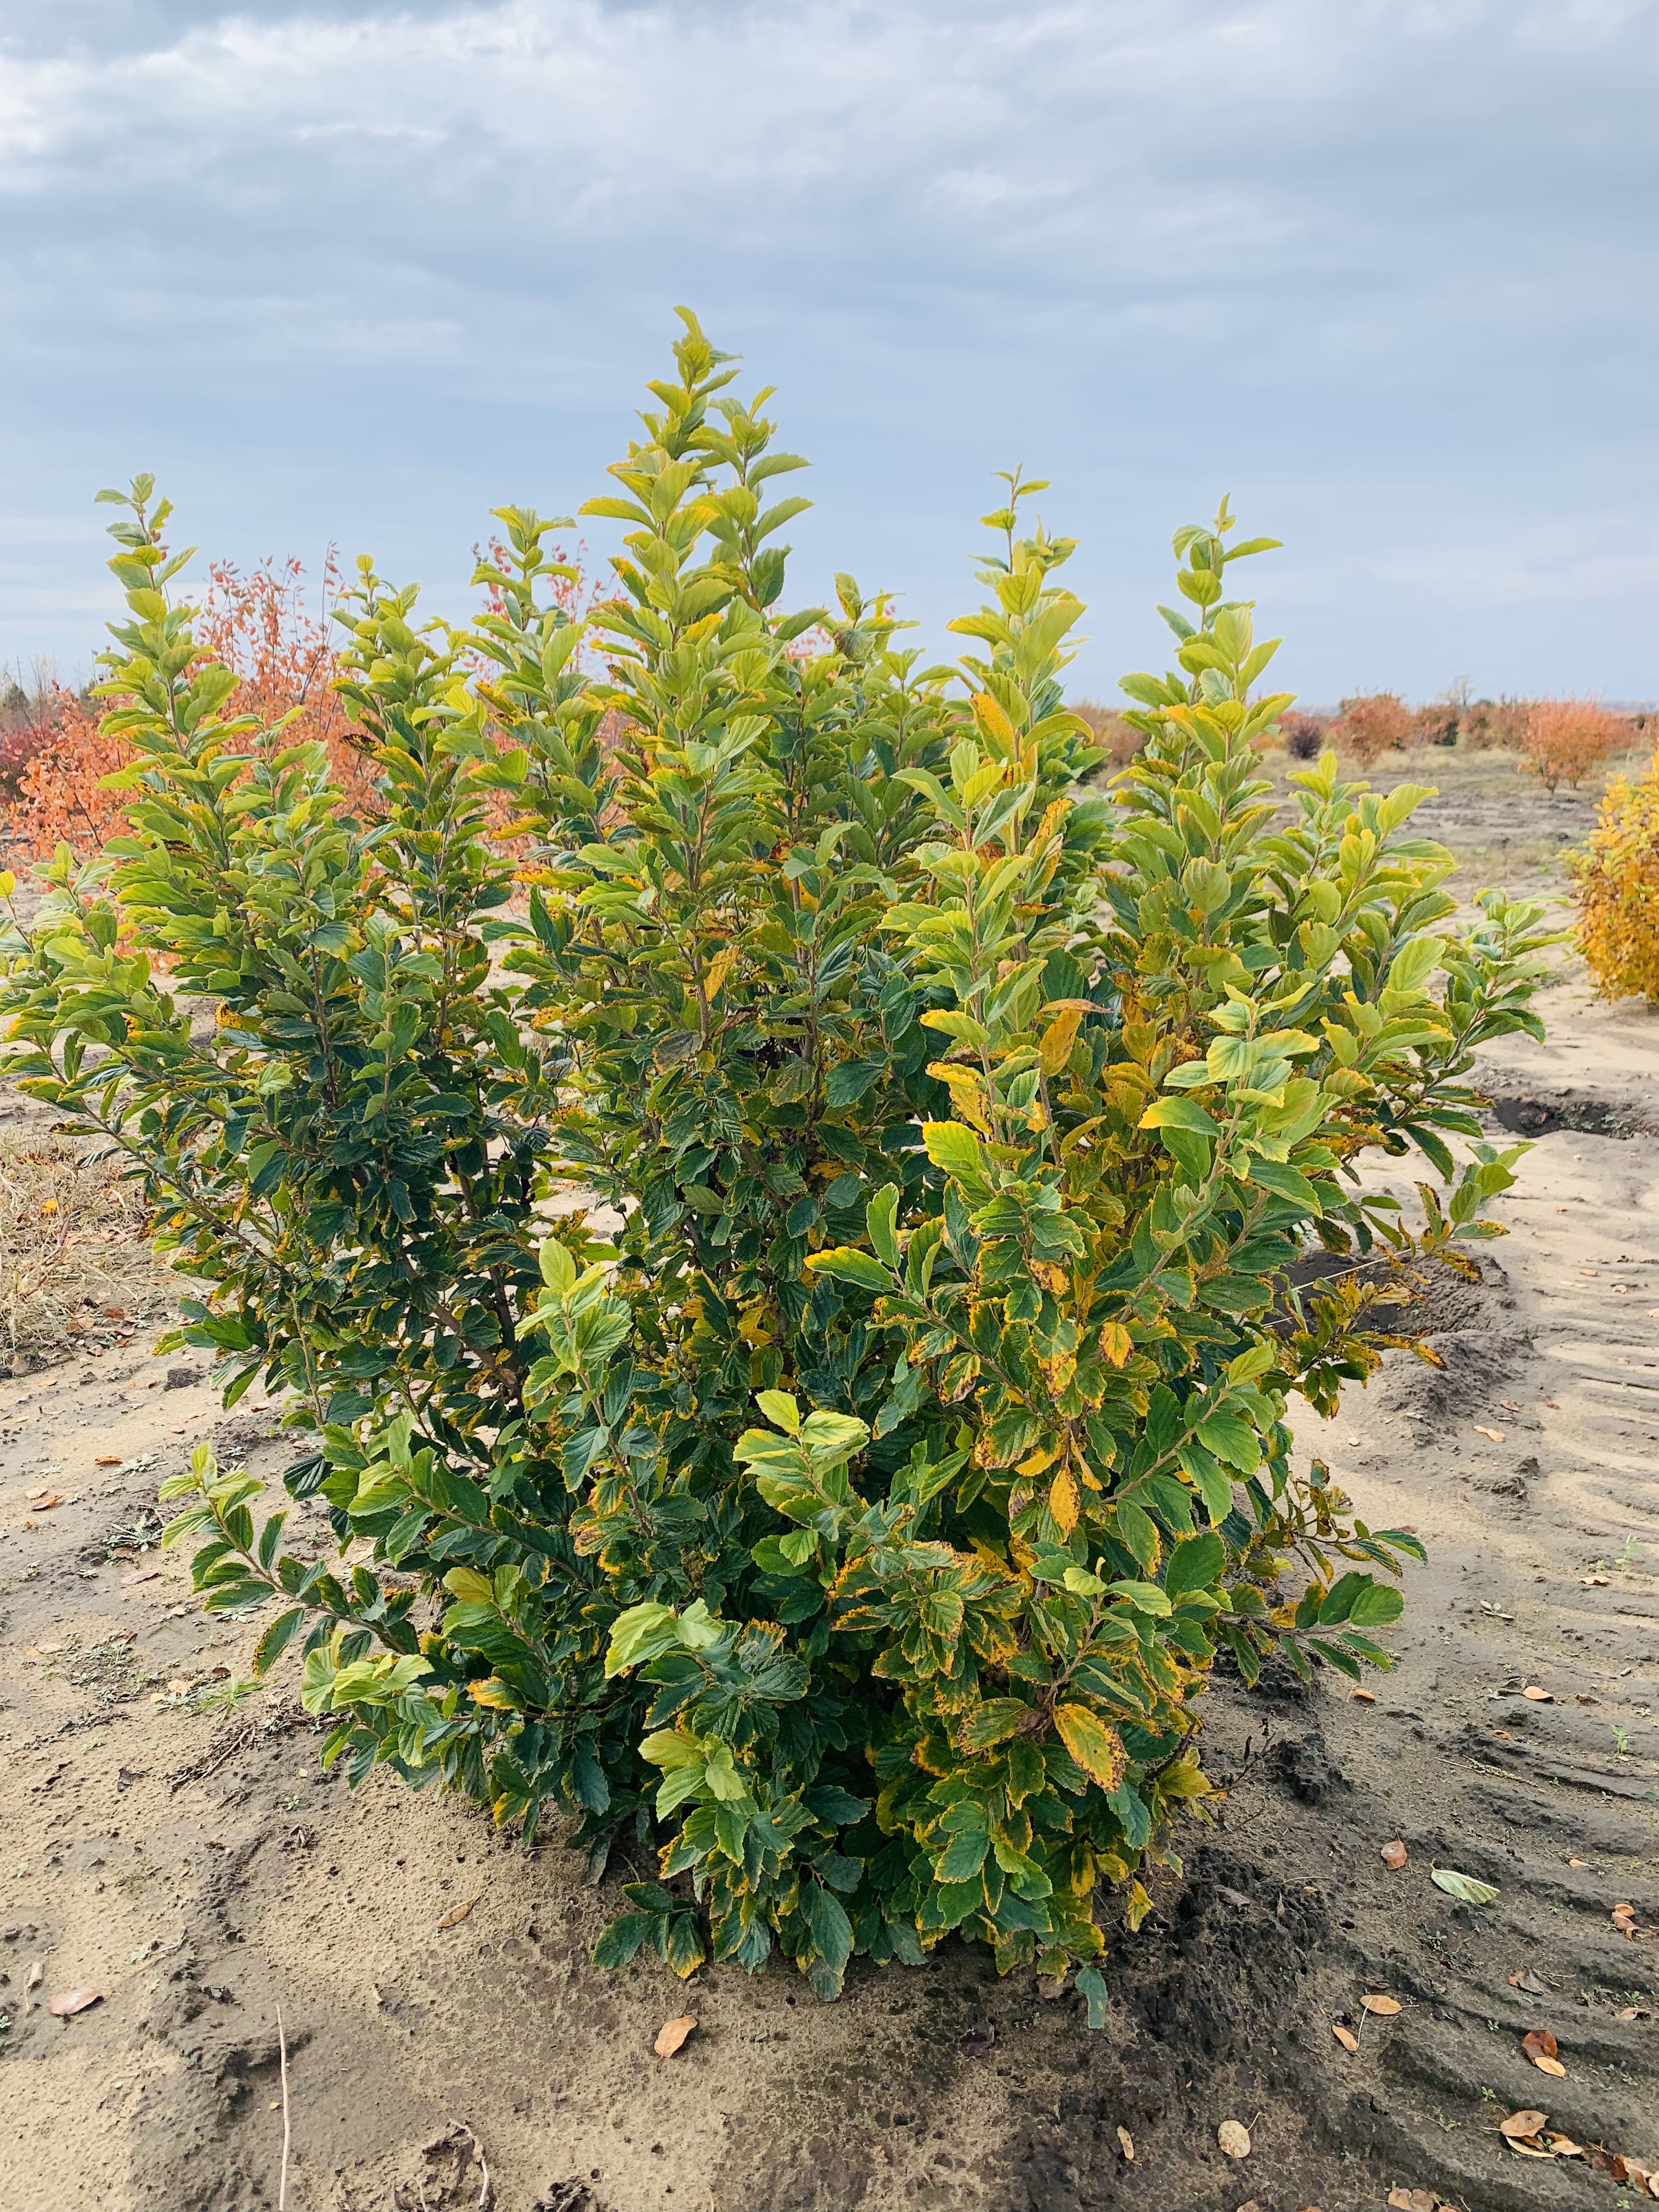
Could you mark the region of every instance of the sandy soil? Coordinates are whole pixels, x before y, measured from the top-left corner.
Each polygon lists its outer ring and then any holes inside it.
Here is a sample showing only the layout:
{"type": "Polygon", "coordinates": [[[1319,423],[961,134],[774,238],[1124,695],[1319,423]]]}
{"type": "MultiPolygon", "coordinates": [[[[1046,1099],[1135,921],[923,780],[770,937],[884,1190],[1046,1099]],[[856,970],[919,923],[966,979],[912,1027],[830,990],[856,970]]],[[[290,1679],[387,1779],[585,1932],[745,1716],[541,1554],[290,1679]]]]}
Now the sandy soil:
{"type": "Polygon", "coordinates": [[[0,1388],[0,2202],[6,2212],[248,2212],[276,2205],[282,2141],[277,2013],[289,2049],[292,2212],[404,2212],[495,2203],[503,2212],[1078,2212],[1101,2206],[1155,2212],[1370,2212],[1402,2189],[1476,2212],[1633,2205],[1638,2192],[1578,2160],[1537,2162],[1504,2149],[1498,2121],[1528,2106],[1573,2137],[1659,2166],[1655,2009],[1659,1858],[1659,1013],[1596,1006],[1569,970],[1545,1002],[1549,1045],[1507,1042],[1491,1066],[1495,1121],[1536,1134],[1480,1288],[1437,1282],[1427,1302],[1443,1371],[1401,1356],[1301,1442],[1330,1460],[1369,1519],[1414,1525],[1430,1547],[1373,1703],[1279,1680],[1214,1686],[1206,1761],[1227,1792],[1212,1826],[1192,1827],[1140,1936],[1112,1940],[1110,2025],[1091,2035],[1073,1996],[1044,2002],[1024,1975],[1000,1984],[981,1954],[949,1947],[922,1971],[854,1969],[842,2004],[821,2008],[792,1972],[701,1972],[687,1990],[653,1965],[601,1975],[588,1956],[617,1893],[587,1887],[555,1838],[527,1856],[462,1804],[320,1776],[312,1724],[279,1690],[226,1714],[202,1709],[252,1632],[212,1627],[188,1604],[180,1563],[153,1549],[155,1486],[199,1437],[273,1475],[293,1448],[255,1400],[224,1415],[200,1361],[155,1358],[113,1328],[0,1388]],[[1460,1905],[1430,1881],[1437,1864],[1497,1884],[1492,1905],[1460,1905]],[[1564,2077],[1534,2069],[1519,2040],[1539,2027],[1557,2036],[1564,2077]],[[658,2027],[686,2010],[700,2025],[675,2058],[652,2055],[658,2027]],[[1250,2156],[1226,2159],[1215,2132],[1230,2118],[1250,2127],[1250,2156]],[[83,1987],[102,2002],[64,2020],[47,2002],[83,1987]],[[1409,1863],[1390,1872],[1379,1852],[1398,1838],[1409,1863]]]}

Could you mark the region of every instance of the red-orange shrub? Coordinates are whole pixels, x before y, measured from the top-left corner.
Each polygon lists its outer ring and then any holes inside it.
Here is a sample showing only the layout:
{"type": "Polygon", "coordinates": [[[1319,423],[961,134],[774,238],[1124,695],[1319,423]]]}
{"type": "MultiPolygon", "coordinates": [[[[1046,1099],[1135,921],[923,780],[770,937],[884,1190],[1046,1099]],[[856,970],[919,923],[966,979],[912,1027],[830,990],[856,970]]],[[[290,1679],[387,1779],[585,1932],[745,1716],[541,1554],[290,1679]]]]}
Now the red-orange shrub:
{"type": "Polygon", "coordinates": [[[1462,708],[1454,701],[1440,700],[1419,708],[1413,717],[1413,732],[1416,742],[1422,745],[1452,746],[1457,743],[1462,721],[1462,708]]]}
{"type": "Polygon", "coordinates": [[[1528,717],[1518,768],[1536,776],[1553,794],[1561,781],[1575,787],[1613,753],[1630,744],[1634,733],[1629,722],[1592,701],[1565,698],[1535,702],[1528,717]]]}
{"type": "MultiPolygon", "coordinates": [[[[331,689],[336,659],[327,632],[326,607],[337,577],[331,553],[324,569],[324,612],[313,615],[307,605],[303,568],[297,560],[264,562],[245,575],[229,562],[214,565],[196,626],[204,660],[216,659],[234,669],[241,679],[230,711],[254,713],[266,728],[288,716],[272,738],[279,745],[319,738],[328,747],[335,776],[356,804],[368,799],[373,770],[353,745],[342,702],[331,689]]],[[[0,795],[13,836],[35,857],[48,856],[60,842],[88,856],[125,824],[126,796],[103,788],[104,780],[137,757],[119,738],[100,730],[95,709],[76,694],[58,686],[16,777],[15,793],[0,795]]]]}
{"type": "Polygon", "coordinates": [[[1332,734],[1365,767],[1371,767],[1387,750],[1404,748],[1413,734],[1413,714],[1397,694],[1383,692],[1342,700],[1340,715],[1332,734]]]}

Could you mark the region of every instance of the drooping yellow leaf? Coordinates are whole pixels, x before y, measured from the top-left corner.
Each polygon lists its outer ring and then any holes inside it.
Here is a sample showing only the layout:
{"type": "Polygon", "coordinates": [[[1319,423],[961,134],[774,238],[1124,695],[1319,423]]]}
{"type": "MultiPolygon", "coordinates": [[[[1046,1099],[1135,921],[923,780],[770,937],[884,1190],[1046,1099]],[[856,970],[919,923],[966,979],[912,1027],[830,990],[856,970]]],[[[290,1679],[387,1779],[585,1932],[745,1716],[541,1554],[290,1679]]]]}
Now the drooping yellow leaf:
{"type": "Polygon", "coordinates": [[[716,997],[738,957],[738,948],[735,945],[727,945],[720,951],[709,964],[704,976],[704,990],[706,997],[711,1001],[716,997]]]}
{"type": "Polygon", "coordinates": [[[1127,1760],[1118,1735],[1084,1705],[1066,1703],[1055,1709],[1054,1721],[1065,1748],[1079,1768],[1104,1790],[1114,1791],[1121,1784],[1127,1760]]]}
{"type": "Polygon", "coordinates": [[[1153,1901],[1140,1882],[1137,1880],[1130,1884],[1126,1899],[1126,1922],[1131,1932],[1137,1932],[1152,1908],[1153,1901]]]}
{"type": "Polygon", "coordinates": [[[1077,1523],[1079,1510],[1079,1498],[1078,1487],[1069,1466],[1066,1464],[1054,1476],[1049,1490],[1048,1503],[1050,1511],[1064,1538],[1069,1538],[1077,1523]]]}
{"type": "Polygon", "coordinates": [[[1066,1008],[1055,1017],[1043,1034],[1038,1047],[1039,1065],[1044,1076],[1053,1077],[1058,1074],[1068,1061],[1082,1016],[1075,1008],[1066,1008]]]}

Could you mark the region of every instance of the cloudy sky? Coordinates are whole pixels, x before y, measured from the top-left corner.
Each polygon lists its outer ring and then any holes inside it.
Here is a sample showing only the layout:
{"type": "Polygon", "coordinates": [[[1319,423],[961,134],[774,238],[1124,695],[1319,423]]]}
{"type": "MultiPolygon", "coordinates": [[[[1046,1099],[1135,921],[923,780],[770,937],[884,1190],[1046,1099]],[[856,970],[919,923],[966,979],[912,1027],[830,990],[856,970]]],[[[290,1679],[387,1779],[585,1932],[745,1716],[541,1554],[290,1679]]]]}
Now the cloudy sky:
{"type": "Polygon", "coordinates": [[[968,563],[999,466],[1050,477],[1044,520],[1083,541],[1071,573],[1091,608],[1076,689],[1098,693],[1158,654],[1170,530],[1230,493],[1247,529],[1286,540],[1255,580],[1288,680],[1314,702],[1385,684],[1426,697],[1463,674],[1480,690],[1655,694],[1655,0],[445,0],[291,6],[283,0],[0,0],[0,656],[85,672],[110,607],[94,491],[148,467],[173,495],[188,538],[230,557],[364,550],[453,613],[489,507],[512,500],[562,513],[600,486],[687,301],[754,381],[776,385],[784,442],[813,459],[788,599],[810,604],[837,567],[901,592],[929,644],[973,593],[968,563]]]}

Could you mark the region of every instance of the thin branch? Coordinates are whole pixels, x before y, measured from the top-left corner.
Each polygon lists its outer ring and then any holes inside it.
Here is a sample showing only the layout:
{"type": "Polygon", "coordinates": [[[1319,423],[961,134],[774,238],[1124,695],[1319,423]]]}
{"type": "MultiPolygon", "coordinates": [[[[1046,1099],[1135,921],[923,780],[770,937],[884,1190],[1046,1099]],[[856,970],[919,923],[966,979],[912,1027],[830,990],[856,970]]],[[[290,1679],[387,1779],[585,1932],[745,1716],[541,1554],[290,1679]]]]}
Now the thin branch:
{"type": "Polygon", "coordinates": [[[279,2004],[276,2014],[279,2049],[283,2123],[283,2135],[277,2212],[286,2212],[288,2177],[291,2142],[291,2118],[289,2085],[287,2047],[282,2011],[279,2004]]]}

